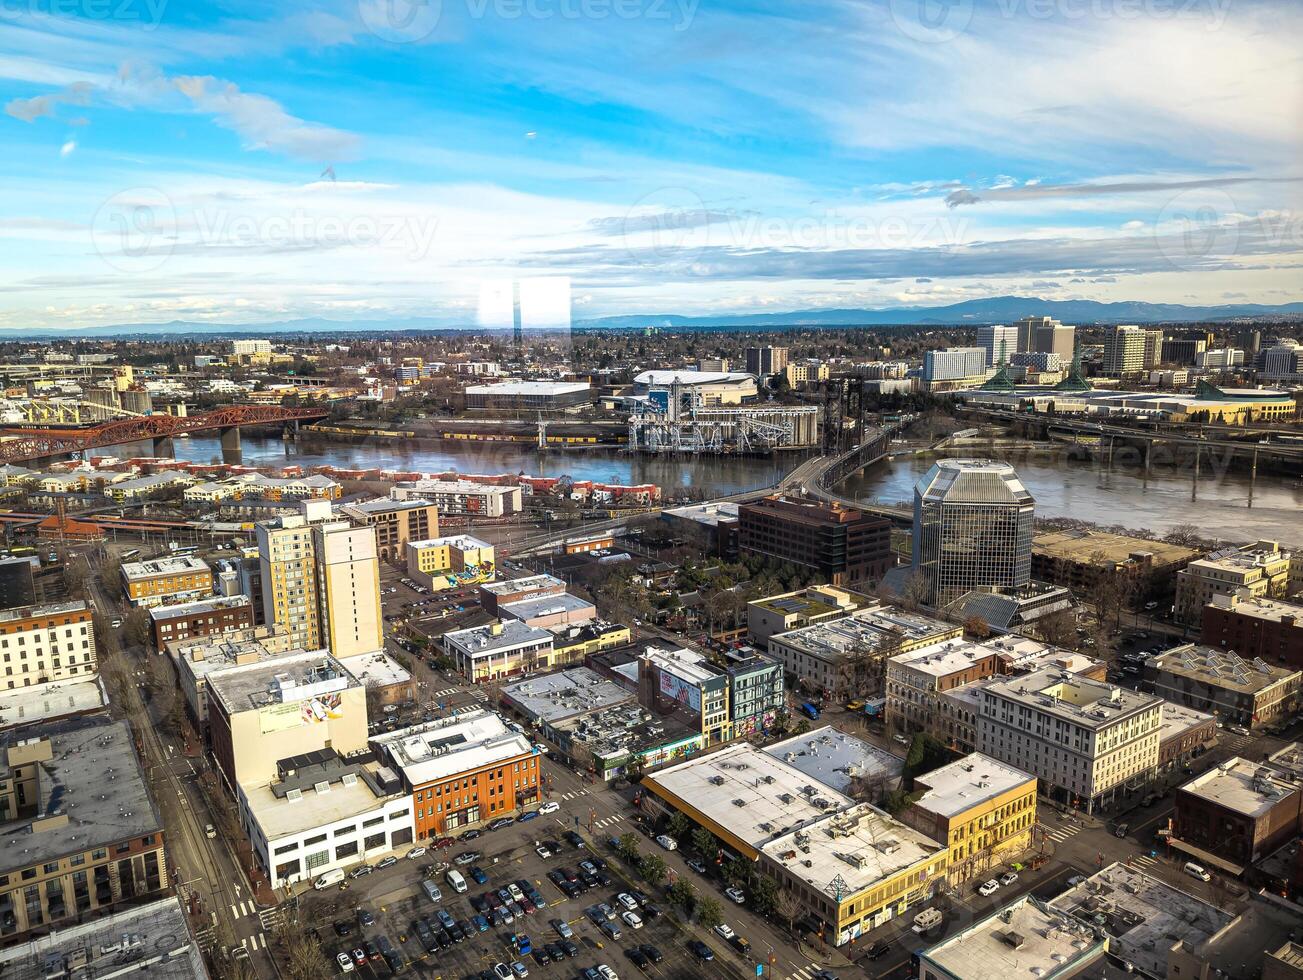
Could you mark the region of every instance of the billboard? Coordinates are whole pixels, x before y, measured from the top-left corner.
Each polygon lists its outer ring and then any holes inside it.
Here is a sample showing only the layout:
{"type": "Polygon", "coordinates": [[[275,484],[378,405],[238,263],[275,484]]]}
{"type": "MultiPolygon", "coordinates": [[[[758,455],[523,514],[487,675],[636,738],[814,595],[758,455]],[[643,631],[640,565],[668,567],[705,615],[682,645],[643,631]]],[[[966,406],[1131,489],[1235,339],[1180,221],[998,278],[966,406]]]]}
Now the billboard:
{"type": "Polygon", "coordinates": [[[701,711],[701,700],[700,689],[695,685],[661,669],[659,683],[660,693],[697,712],[701,711]]]}
{"type": "Polygon", "coordinates": [[[262,734],[270,734],[287,730],[306,725],[317,724],[342,717],[341,705],[342,699],[340,693],[327,693],[299,702],[285,702],[264,707],[259,712],[260,729],[262,734]]]}

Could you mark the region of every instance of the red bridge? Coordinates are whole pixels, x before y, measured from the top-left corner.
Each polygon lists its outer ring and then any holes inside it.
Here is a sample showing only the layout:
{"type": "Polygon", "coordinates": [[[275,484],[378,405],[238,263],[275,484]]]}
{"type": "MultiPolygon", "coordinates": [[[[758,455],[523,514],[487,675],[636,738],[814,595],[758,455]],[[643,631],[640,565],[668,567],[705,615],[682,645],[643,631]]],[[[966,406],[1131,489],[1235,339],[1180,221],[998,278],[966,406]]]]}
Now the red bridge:
{"type": "Polygon", "coordinates": [[[239,429],[244,426],[273,425],[322,420],[328,417],[328,411],[323,409],[252,405],[231,405],[205,413],[187,416],[161,414],[114,420],[87,427],[40,429],[13,427],[0,430],[0,463],[12,463],[143,441],[154,441],[156,455],[170,455],[170,440],[173,436],[209,430],[221,431],[224,463],[240,463],[239,429]]]}

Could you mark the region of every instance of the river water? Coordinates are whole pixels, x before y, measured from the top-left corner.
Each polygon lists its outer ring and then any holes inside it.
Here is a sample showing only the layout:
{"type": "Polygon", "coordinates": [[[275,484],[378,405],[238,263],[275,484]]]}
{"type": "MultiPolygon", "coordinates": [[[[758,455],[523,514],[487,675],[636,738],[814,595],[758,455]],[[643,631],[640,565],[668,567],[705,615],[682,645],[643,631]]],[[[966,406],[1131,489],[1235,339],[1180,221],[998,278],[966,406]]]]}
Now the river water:
{"type": "MultiPolygon", "coordinates": [[[[1072,517],[1093,523],[1164,532],[1180,524],[1196,524],[1206,536],[1230,540],[1275,539],[1303,546],[1303,483],[1259,474],[1253,508],[1247,508],[1248,482],[1246,474],[1222,472],[1206,462],[1195,502],[1191,500],[1190,470],[1155,470],[1146,484],[1139,469],[1120,467],[1106,472],[1095,463],[1034,457],[1015,462],[1019,475],[1036,500],[1038,517],[1072,517]]],[[[435,449],[383,444],[314,444],[299,450],[274,437],[245,437],[242,444],[246,464],[272,466],[329,464],[345,468],[382,468],[428,472],[507,473],[559,476],[622,484],[657,483],[670,495],[677,488],[693,488],[708,496],[735,493],[771,485],[805,456],[696,458],[633,456],[607,451],[538,452],[513,446],[488,447],[447,444],[435,449]]],[[[848,480],[841,489],[845,495],[866,501],[892,504],[910,500],[915,482],[931,467],[931,458],[904,457],[878,464],[848,480]]],[[[221,459],[219,439],[201,435],[175,440],[177,458],[201,462],[221,459]]],[[[143,455],[148,447],[134,447],[143,455]]]]}

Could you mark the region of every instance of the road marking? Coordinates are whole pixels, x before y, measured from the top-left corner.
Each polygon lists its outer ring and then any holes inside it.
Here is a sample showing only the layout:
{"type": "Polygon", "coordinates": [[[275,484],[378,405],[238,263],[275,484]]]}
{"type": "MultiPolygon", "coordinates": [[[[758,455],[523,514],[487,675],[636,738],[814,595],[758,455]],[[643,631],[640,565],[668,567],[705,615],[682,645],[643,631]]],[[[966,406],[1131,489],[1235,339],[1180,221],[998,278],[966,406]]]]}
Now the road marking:
{"type": "Polygon", "coordinates": [[[1133,863],[1142,866],[1142,867],[1156,865],[1159,863],[1157,859],[1146,855],[1141,855],[1131,859],[1133,863]]]}

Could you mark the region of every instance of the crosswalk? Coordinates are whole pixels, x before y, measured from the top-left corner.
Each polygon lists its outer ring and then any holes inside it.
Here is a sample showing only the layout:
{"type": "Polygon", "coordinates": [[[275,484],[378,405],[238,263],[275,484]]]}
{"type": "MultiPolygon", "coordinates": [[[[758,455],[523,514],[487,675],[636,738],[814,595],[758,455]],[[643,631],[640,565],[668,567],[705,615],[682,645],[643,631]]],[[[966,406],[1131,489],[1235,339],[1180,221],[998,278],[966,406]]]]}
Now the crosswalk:
{"type": "Polygon", "coordinates": [[[437,700],[443,698],[460,691],[460,688],[456,687],[450,687],[433,693],[433,698],[437,700]]]}
{"type": "Polygon", "coordinates": [[[211,952],[215,945],[215,934],[212,926],[206,926],[195,931],[194,935],[196,943],[201,953],[205,955],[211,952]]]}
{"type": "Polygon", "coordinates": [[[611,817],[597,820],[594,825],[595,827],[600,829],[610,827],[622,821],[623,817],[616,815],[611,817]]]}
{"type": "Polygon", "coordinates": [[[267,936],[264,932],[260,932],[241,940],[240,946],[250,952],[254,952],[260,949],[266,950],[268,946],[267,936]]]}
{"type": "Polygon", "coordinates": [[[820,974],[824,968],[814,963],[810,963],[794,972],[785,976],[783,980],[811,980],[820,974]]]}
{"type": "Polygon", "coordinates": [[[231,915],[233,919],[237,919],[253,915],[257,910],[254,902],[250,900],[245,900],[234,903],[230,906],[231,915]]]}
{"type": "Polygon", "coordinates": [[[1140,855],[1130,859],[1130,863],[1135,865],[1144,870],[1155,865],[1159,864],[1159,860],[1149,855],[1140,855]]]}
{"type": "Polygon", "coordinates": [[[262,929],[266,931],[273,931],[281,925],[282,921],[282,914],[279,906],[268,909],[259,910],[258,915],[262,929]]]}
{"type": "Polygon", "coordinates": [[[588,790],[580,790],[578,791],[573,791],[560,794],[560,799],[564,801],[572,800],[582,796],[588,795],[588,790]]]}
{"type": "Polygon", "coordinates": [[[1229,735],[1223,733],[1222,737],[1219,741],[1220,745],[1228,749],[1233,752],[1238,752],[1257,740],[1253,736],[1237,735],[1233,734],[1229,735]]]}
{"type": "Polygon", "coordinates": [[[1062,843],[1081,831],[1081,827],[1074,825],[1059,828],[1052,828],[1040,823],[1040,830],[1043,835],[1058,843],[1062,843]]]}

